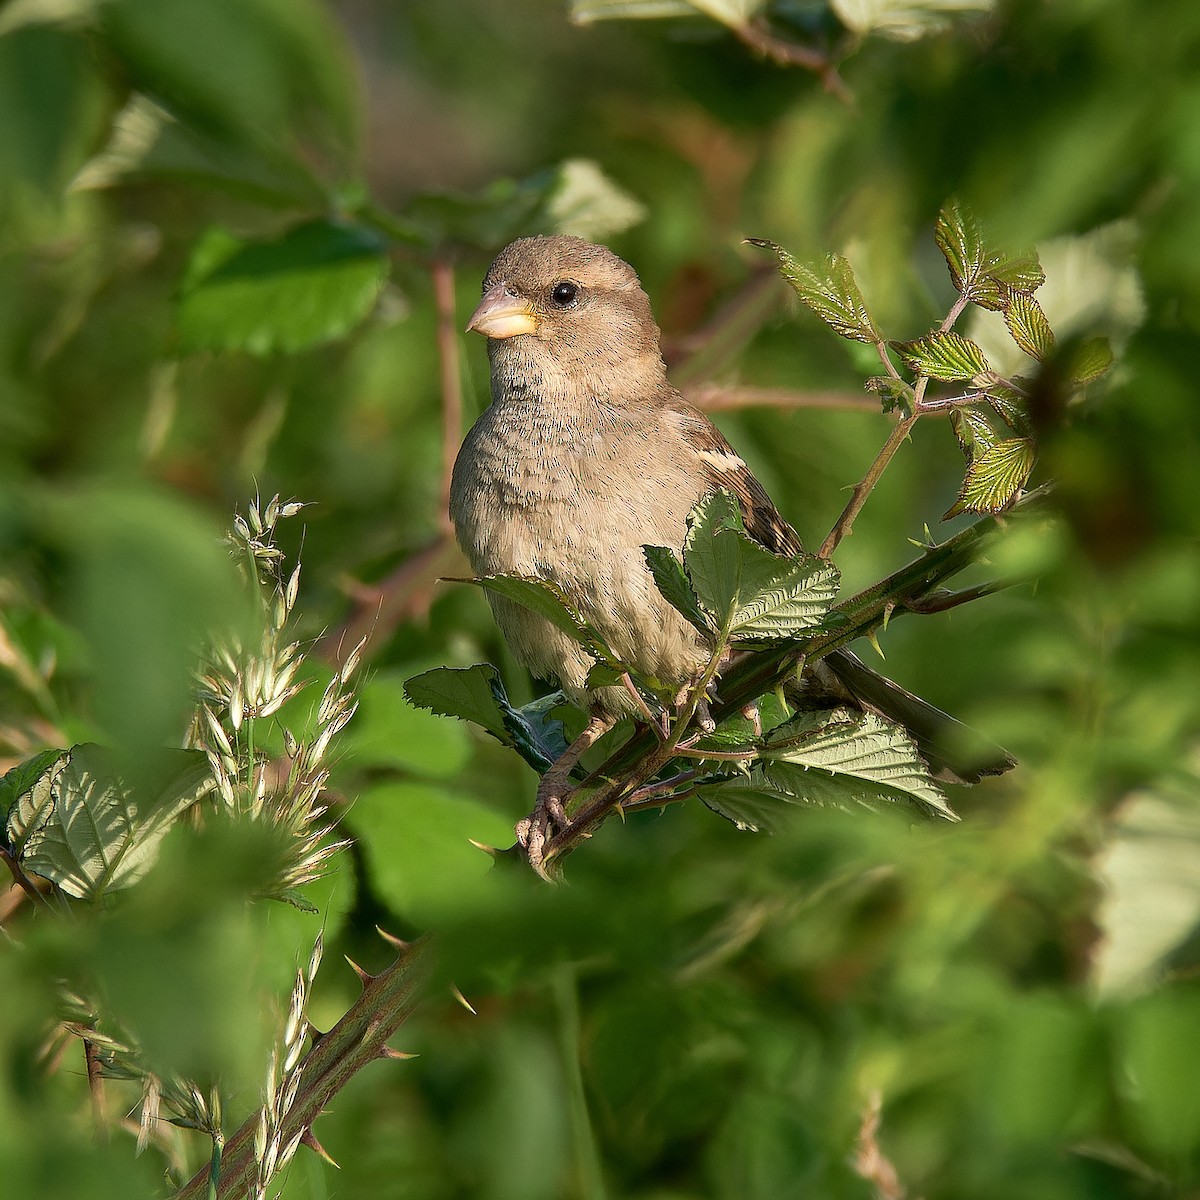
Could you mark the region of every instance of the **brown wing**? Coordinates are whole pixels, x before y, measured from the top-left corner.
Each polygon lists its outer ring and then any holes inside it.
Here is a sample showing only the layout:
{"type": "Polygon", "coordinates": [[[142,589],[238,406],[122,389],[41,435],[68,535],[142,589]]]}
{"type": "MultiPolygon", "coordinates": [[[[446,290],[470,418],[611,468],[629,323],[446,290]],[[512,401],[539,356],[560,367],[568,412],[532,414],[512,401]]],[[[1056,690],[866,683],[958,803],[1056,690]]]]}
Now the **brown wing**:
{"type": "Polygon", "coordinates": [[[804,553],[800,537],[778,511],[764,488],[745,463],[711,421],[680,398],[675,405],[682,420],[684,434],[695,448],[711,492],[721,488],[732,492],[739,502],[747,533],[772,553],[791,556],[804,553]]]}

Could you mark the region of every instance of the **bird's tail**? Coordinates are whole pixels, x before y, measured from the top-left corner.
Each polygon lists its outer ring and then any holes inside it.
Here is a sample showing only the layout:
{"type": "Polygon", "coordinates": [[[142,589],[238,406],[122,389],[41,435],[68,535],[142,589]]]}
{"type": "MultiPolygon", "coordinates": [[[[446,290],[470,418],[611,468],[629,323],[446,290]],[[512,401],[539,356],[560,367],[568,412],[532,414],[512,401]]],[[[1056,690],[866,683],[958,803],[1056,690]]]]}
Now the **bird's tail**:
{"type": "Polygon", "coordinates": [[[825,660],[840,683],[860,705],[907,728],[935,777],[945,782],[976,783],[985,776],[1002,774],[1016,765],[1016,760],[996,743],[870,668],[849,650],[839,649],[829,654],[825,660]]]}

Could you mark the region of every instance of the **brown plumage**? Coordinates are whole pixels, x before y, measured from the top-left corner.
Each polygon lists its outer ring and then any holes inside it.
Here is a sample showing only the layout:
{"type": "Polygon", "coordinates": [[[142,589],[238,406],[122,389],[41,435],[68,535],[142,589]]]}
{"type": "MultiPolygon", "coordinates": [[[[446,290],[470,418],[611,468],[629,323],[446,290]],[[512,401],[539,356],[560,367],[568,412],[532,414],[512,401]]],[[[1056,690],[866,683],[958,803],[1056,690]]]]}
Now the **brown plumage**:
{"type": "MultiPolygon", "coordinates": [[[[449,509],[461,544],[477,574],[509,574],[544,578],[562,590],[623,662],[664,685],[679,686],[694,676],[709,654],[698,632],[660,595],[642,557],[644,544],[682,548],[688,513],[702,497],[721,487],[738,497],[748,533],[774,554],[799,554],[801,541],[776,509],[758,480],[709,420],[685,401],[667,379],[651,307],[633,269],[607,249],[570,236],[522,238],[501,251],[485,277],[482,300],[468,327],[487,335],[493,401],[467,435],[455,465],[449,509]]],[[[828,659],[843,696],[910,726],[933,766],[948,776],[974,779],[1012,764],[997,746],[951,768],[951,750],[965,728],[842,652],[828,659]]],[[[498,623],[518,660],[538,676],[556,681],[574,701],[596,712],[618,716],[633,711],[631,696],[619,686],[591,690],[585,685],[592,658],[545,619],[503,598],[488,595],[498,623]]]]}

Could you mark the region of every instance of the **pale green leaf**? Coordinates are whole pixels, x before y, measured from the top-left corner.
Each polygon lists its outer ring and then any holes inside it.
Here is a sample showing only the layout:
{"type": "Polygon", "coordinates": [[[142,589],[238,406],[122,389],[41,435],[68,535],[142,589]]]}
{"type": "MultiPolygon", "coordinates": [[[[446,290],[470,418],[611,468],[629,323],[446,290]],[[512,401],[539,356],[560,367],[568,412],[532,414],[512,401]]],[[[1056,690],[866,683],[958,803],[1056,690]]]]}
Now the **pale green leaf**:
{"type": "Polygon", "coordinates": [[[970,462],[988,450],[995,442],[995,435],[985,417],[975,408],[953,408],[950,413],[951,424],[962,451],[970,462]]]}
{"type": "Polygon", "coordinates": [[[293,228],[274,241],[243,241],[221,230],[211,230],[195,248],[184,280],[177,321],[181,343],[186,350],[243,350],[262,355],[277,351],[294,351],[347,334],[369,314],[387,278],[388,265],[382,242],[374,233],[356,226],[317,220],[293,228]]]}
{"type": "Polygon", "coordinates": [[[475,578],[455,579],[451,581],[469,583],[516,603],[544,618],[581,645],[588,645],[592,638],[583,620],[576,612],[565,595],[549,581],[531,577],[496,575],[475,578]]]}
{"type": "Polygon", "coordinates": [[[687,17],[701,14],[732,27],[740,27],[766,6],[766,0],[570,0],[570,19],[579,25],[607,19],[654,19],[687,17]]]}
{"type": "Polygon", "coordinates": [[[842,806],[854,802],[872,807],[881,803],[908,802],[926,813],[952,820],[957,819],[940,789],[935,784],[910,735],[901,727],[887,722],[872,713],[853,714],[841,709],[832,714],[807,713],[774,731],[761,753],[765,776],[772,787],[803,802],[842,806]]]}
{"type": "Polygon", "coordinates": [[[801,262],[775,242],[751,238],[750,244],[769,249],[778,256],[781,273],[803,303],[840,335],[848,339],[870,344],[877,343],[880,339],[855,278],[849,261],[842,255],[830,255],[820,264],[812,265],[801,262]]]}
{"type": "Polygon", "coordinates": [[[1035,463],[1036,452],[1034,442],[1028,438],[1013,438],[999,441],[973,460],[968,470],[957,500],[944,516],[943,520],[966,512],[983,514],[1000,512],[1015,500],[1029,477],[1035,463]]]}
{"type": "Polygon", "coordinates": [[[789,807],[797,805],[797,799],[789,793],[770,787],[757,771],[748,781],[728,780],[701,788],[698,793],[700,800],[710,809],[730,821],[740,830],[754,832],[777,833],[785,826],[789,807]]]}
{"type": "Polygon", "coordinates": [[[704,499],[692,513],[684,549],[684,566],[699,604],[715,626],[725,630],[734,640],[751,641],[788,638],[817,625],[825,617],[837,593],[838,573],[832,565],[814,557],[791,558],[773,555],[745,534],[737,501],[729,492],[719,491],[704,499]]]}
{"type": "Polygon", "coordinates": [[[911,41],[944,30],[955,17],[990,11],[995,6],[995,0],[831,0],[831,8],[846,27],[861,35],[877,33],[897,41],[911,41]]]}
{"type": "Polygon", "coordinates": [[[1024,292],[1014,292],[1010,296],[1004,310],[1004,317],[1010,333],[1023,352],[1038,360],[1044,360],[1054,348],[1055,338],[1048,321],[1037,300],[1031,295],[1024,292]]]}
{"type": "Polygon", "coordinates": [[[974,342],[954,332],[935,332],[909,342],[894,343],[894,347],[911,369],[934,379],[949,382],[971,380],[989,369],[981,350],[974,342]]]}
{"type": "Polygon", "coordinates": [[[646,214],[645,206],[606,176],[595,162],[584,159],[571,159],[561,163],[547,196],[546,205],[551,227],[555,233],[574,235],[592,241],[603,241],[622,232],[643,220],[646,214]]]}
{"type": "Polygon", "coordinates": [[[1110,341],[1103,336],[1085,340],[1066,349],[1064,366],[1067,374],[1074,384],[1083,386],[1094,381],[1104,375],[1111,367],[1114,361],[1114,355],[1110,341]]]}
{"type": "Polygon", "coordinates": [[[118,774],[112,754],[102,747],[85,743],[59,755],[11,810],[6,829],[23,868],[48,880],[75,898],[94,899],[107,892],[130,886],[145,874],[155,860],[161,840],[177,818],[214,786],[206,758],[200,751],[175,751],[164,757],[163,765],[135,789],[118,774]]]}

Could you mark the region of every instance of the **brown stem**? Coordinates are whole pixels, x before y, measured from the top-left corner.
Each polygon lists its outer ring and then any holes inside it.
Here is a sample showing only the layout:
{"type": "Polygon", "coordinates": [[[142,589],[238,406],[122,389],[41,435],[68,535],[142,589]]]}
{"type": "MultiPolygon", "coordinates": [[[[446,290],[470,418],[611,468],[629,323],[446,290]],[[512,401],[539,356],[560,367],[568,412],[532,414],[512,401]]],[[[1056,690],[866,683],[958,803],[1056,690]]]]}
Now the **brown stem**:
{"type": "Polygon", "coordinates": [[[108,1136],[104,1079],[98,1048],[94,1042],[85,1038],[83,1044],[88,1085],[95,1128],[97,1138],[107,1142],[108,1136]]]}
{"type": "Polygon", "coordinates": [[[853,104],[853,96],[838,73],[836,65],[827,54],[814,48],[786,40],[774,34],[762,22],[752,21],[731,27],[736,36],[751,49],[781,65],[796,66],[816,74],[827,92],[849,105],[853,104]]]}
{"type": "MultiPolygon", "coordinates": [[[[427,941],[402,949],[394,963],[378,975],[365,977],[363,992],[339,1022],[314,1044],[303,1060],[301,1083],[294,1103],[283,1118],[279,1138],[284,1145],[295,1135],[311,1131],[312,1125],[338,1093],[356,1073],[373,1061],[391,1056],[386,1043],[415,1010],[428,989],[432,951],[427,941]]],[[[246,1195],[255,1180],[257,1169],[254,1143],[260,1116],[255,1111],[226,1143],[220,1161],[220,1181],[215,1193],[218,1200],[231,1200],[246,1195]]],[[[208,1195],[211,1168],[204,1166],[175,1196],[175,1200],[197,1200],[208,1195]]]]}

